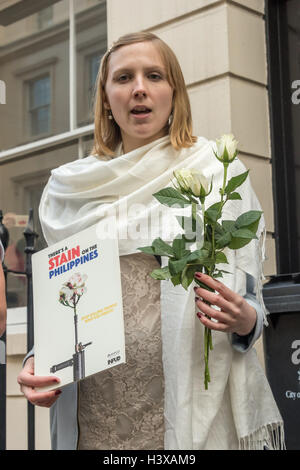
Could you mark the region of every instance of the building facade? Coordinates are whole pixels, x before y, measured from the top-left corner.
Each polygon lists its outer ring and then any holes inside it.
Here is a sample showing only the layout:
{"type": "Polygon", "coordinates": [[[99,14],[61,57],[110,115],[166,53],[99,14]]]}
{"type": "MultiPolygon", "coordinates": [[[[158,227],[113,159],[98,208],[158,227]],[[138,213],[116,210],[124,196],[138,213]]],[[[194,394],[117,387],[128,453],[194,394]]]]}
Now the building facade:
{"type": "MultiPolygon", "coordinates": [[[[41,1],[38,9],[35,2],[27,1],[29,11],[17,7],[18,0],[1,0],[0,7],[0,79],[6,86],[6,104],[0,104],[0,207],[5,215],[4,221],[10,230],[11,238],[5,261],[11,269],[24,267],[21,220],[25,218],[30,207],[37,211],[42,190],[52,169],[66,162],[88,155],[92,144],[92,104],[93,88],[101,55],[118,37],[126,33],[143,30],[153,32],[167,42],[175,52],[182,67],[191,102],[195,134],[216,140],[221,134],[232,132],[239,142],[240,158],[249,169],[253,187],[262,205],[267,226],[265,276],[277,273],[284,257],[284,251],[278,254],[280,218],[286,211],[280,208],[273,186],[279,187],[277,181],[279,169],[274,167],[274,119],[276,100],[270,93],[270,55],[269,2],[264,0],[130,0],[80,0],[41,1]]],[[[11,276],[8,281],[7,378],[7,449],[25,449],[27,445],[26,416],[26,402],[20,393],[16,380],[26,349],[26,316],[24,279],[11,276]]],[[[36,409],[36,449],[49,449],[48,409],[36,409]]],[[[293,78],[296,93],[300,62],[299,41],[291,54],[299,55],[293,78]]],[[[38,250],[45,246],[38,220],[35,227],[39,234],[38,250]]],[[[264,362],[261,341],[257,346],[259,357],[264,362]]],[[[295,175],[300,169],[294,158],[295,175]]],[[[299,245],[299,228],[294,242],[299,245]]],[[[292,109],[296,113],[298,117],[300,107],[292,109]]]]}

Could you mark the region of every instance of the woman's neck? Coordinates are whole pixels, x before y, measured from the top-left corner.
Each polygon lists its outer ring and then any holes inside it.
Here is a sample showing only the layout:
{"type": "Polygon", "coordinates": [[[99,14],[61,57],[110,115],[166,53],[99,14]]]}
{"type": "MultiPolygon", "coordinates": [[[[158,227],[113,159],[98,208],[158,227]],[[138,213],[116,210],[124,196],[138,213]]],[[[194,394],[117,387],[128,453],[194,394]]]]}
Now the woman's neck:
{"type": "Polygon", "coordinates": [[[122,142],[124,154],[128,153],[139,148],[157,140],[162,137],[163,137],[168,134],[168,129],[163,129],[158,133],[148,138],[139,139],[131,138],[131,136],[123,135],[121,131],[122,138],[122,142]]]}

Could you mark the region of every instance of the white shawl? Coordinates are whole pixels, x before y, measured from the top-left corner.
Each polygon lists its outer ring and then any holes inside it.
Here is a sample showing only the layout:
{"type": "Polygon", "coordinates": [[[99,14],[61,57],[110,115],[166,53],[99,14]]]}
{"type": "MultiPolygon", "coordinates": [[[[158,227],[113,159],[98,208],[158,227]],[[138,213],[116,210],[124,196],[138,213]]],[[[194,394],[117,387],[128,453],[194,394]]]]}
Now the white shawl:
{"type": "MultiPolygon", "coordinates": [[[[215,449],[229,448],[226,436],[229,415],[237,436],[237,445],[241,448],[280,448],[284,446],[282,420],[268,383],[258,361],[255,350],[242,354],[233,349],[225,333],[213,332],[213,350],[210,355],[211,380],[208,390],[204,390],[203,327],[196,316],[193,285],[186,291],[180,286],[173,287],[170,281],[162,281],[161,286],[161,310],[163,357],[165,388],[165,449],[207,449],[213,439],[215,449]]],[[[214,190],[207,200],[207,207],[219,200],[218,189],[222,186],[223,166],[212,153],[213,143],[200,136],[191,148],[175,151],[167,136],[124,155],[120,146],[118,150],[118,157],[105,161],[93,156],[71,162],[54,170],[44,191],[40,207],[40,218],[44,234],[48,244],[52,244],[108,217],[112,214],[118,217],[120,255],[138,253],[137,247],[150,245],[153,239],[159,236],[165,240],[169,240],[180,231],[173,209],[163,208],[152,195],[164,187],[169,186],[175,169],[182,167],[192,167],[200,170],[209,178],[214,175],[214,190]],[[159,223],[158,214],[163,210],[163,224],[159,223]],[[130,217],[124,217],[124,209],[130,217]]],[[[265,231],[263,216],[258,229],[259,241],[253,240],[249,245],[236,251],[227,250],[226,255],[230,264],[223,267],[234,274],[226,274],[222,280],[229,288],[242,295],[246,294],[246,272],[256,279],[256,295],[264,311],[261,289],[265,231]]],[[[240,214],[249,210],[261,210],[248,178],[238,190],[243,200],[228,201],[224,208],[223,218],[236,219],[240,214]]],[[[238,159],[229,166],[228,178],[246,171],[244,165],[238,159]]]]}

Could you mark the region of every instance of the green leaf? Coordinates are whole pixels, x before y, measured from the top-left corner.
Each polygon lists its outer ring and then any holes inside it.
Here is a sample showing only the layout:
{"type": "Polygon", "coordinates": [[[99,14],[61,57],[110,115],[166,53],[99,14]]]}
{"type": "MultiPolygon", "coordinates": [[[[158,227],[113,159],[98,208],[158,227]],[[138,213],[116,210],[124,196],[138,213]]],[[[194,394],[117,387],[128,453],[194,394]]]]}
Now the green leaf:
{"type": "Polygon", "coordinates": [[[222,223],[222,225],[225,231],[228,232],[233,232],[231,231],[236,230],[235,221],[231,220],[223,220],[222,223]]]}
{"type": "Polygon", "coordinates": [[[232,193],[236,188],[243,184],[247,177],[249,172],[249,170],[248,169],[247,171],[241,174],[231,178],[228,182],[225,188],[225,193],[228,194],[232,193]]]}
{"type": "Polygon", "coordinates": [[[190,261],[199,260],[200,262],[200,263],[207,260],[209,256],[209,251],[205,249],[199,249],[201,250],[196,250],[189,255],[188,258],[188,263],[192,262],[190,261]]]}
{"type": "Polygon", "coordinates": [[[160,238],[158,238],[153,241],[152,246],[154,248],[155,254],[154,252],[155,255],[166,256],[173,256],[173,251],[172,247],[165,242],[160,238]]]}
{"type": "Polygon", "coordinates": [[[229,245],[227,246],[231,249],[235,250],[243,247],[247,245],[251,240],[252,239],[240,238],[232,238],[232,239],[229,245]]]}
{"type": "Polygon", "coordinates": [[[185,250],[185,239],[182,238],[182,236],[178,236],[180,237],[174,239],[173,241],[172,248],[174,255],[176,259],[180,259],[184,256],[190,253],[189,252],[188,250],[185,250]]]}
{"type": "Polygon", "coordinates": [[[175,276],[171,277],[171,282],[172,282],[174,286],[181,284],[181,273],[179,273],[175,276]]]}
{"type": "Polygon", "coordinates": [[[203,244],[202,250],[203,249],[204,249],[208,251],[209,252],[210,252],[212,248],[212,244],[211,241],[206,240],[203,244]]]}
{"type": "Polygon", "coordinates": [[[232,232],[232,237],[235,238],[246,238],[250,240],[256,238],[257,238],[256,234],[249,230],[250,229],[245,228],[241,228],[241,229],[236,230],[232,232]]]}
{"type": "Polygon", "coordinates": [[[260,211],[251,210],[239,216],[236,221],[235,224],[237,228],[247,227],[248,229],[249,225],[255,224],[258,220],[259,221],[262,214],[262,212],[260,211]]]}
{"type": "Polygon", "coordinates": [[[202,271],[202,266],[198,265],[193,265],[195,266],[186,266],[183,271],[181,276],[181,280],[182,286],[186,289],[187,289],[194,279],[194,276],[195,272],[200,271],[202,271]]]}
{"type": "Polygon", "coordinates": [[[219,236],[223,236],[224,234],[224,229],[222,225],[220,225],[217,221],[215,225],[214,224],[215,232],[215,237],[217,238],[219,236]]]}
{"type": "Polygon", "coordinates": [[[228,264],[228,261],[226,255],[222,252],[218,252],[216,255],[216,256],[215,260],[216,264],[223,263],[228,264]]]}
{"type": "Polygon", "coordinates": [[[168,264],[171,275],[173,276],[181,272],[184,268],[187,262],[188,256],[185,256],[179,260],[175,260],[169,259],[169,263],[168,264]]]}
{"type": "Polygon", "coordinates": [[[147,246],[143,247],[140,247],[137,249],[147,254],[154,255],[156,254],[154,248],[151,246],[147,246]]]}
{"type": "Polygon", "coordinates": [[[251,232],[256,233],[257,233],[259,223],[260,219],[256,220],[258,221],[251,223],[253,224],[248,225],[247,227],[251,232]]]}
{"type": "Polygon", "coordinates": [[[242,199],[239,193],[235,192],[231,193],[230,193],[228,197],[228,200],[242,200],[242,199]]]}
{"type": "Polygon", "coordinates": [[[158,238],[153,241],[152,246],[139,247],[138,250],[150,255],[169,256],[173,256],[173,251],[171,246],[164,242],[161,238],[158,238]]]}
{"type": "Polygon", "coordinates": [[[219,249],[226,247],[224,246],[229,246],[229,244],[231,241],[232,237],[230,232],[228,232],[226,233],[216,241],[216,248],[219,249]]]}
{"type": "Polygon", "coordinates": [[[250,240],[257,238],[255,233],[254,233],[247,229],[243,228],[244,229],[239,229],[233,232],[232,233],[232,239],[229,245],[227,246],[231,249],[237,249],[241,248],[245,246],[249,243],[252,241],[250,240]]]}
{"type": "Polygon", "coordinates": [[[161,190],[153,195],[160,203],[169,207],[177,206],[182,207],[186,206],[187,204],[191,204],[189,200],[190,199],[185,198],[179,191],[174,188],[170,187],[161,190]]]}
{"type": "Polygon", "coordinates": [[[220,211],[222,203],[220,202],[218,203],[216,203],[208,208],[205,212],[205,216],[209,221],[214,223],[217,221],[221,214],[220,211]]]}
{"type": "Polygon", "coordinates": [[[168,266],[165,267],[153,270],[150,275],[153,278],[157,280],[165,280],[170,279],[171,275],[169,271],[169,270],[168,266]]]}
{"type": "Polygon", "coordinates": [[[182,272],[181,277],[181,284],[183,287],[183,288],[187,290],[188,287],[192,281],[191,282],[189,278],[186,274],[186,270],[185,268],[182,272]]]}

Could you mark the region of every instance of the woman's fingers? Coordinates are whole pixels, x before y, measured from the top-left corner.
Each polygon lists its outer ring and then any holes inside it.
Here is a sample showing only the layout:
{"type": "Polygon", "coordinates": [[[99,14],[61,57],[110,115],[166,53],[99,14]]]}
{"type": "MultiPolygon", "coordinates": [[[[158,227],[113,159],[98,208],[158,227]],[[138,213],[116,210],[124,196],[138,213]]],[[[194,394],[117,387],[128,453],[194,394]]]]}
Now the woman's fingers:
{"type": "Polygon", "coordinates": [[[198,317],[204,325],[211,329],[219,331],[230,331],[234,324],[234,321],[231,316],[224,312],[215,309],[211,307],[201,300],[197,300],[196,303],[202,313],[198,312],[197,315],[198,317]],[[217,322],[210,319],[211,318],[218,321],[217,322]],[[210,318],[206,317],[207,314],[210,318]]]}
{"type": "Polygon", "coordinates": [[[226,323],[223,323],[219,321],[218,322],[214,322],[204,315],[200,313],[197,313],[197,315],[203,325],[209,328],[209,329],[218,331],[227,332],[233,331],[231,327],[226,323]]]}
{"type": "Polygon", "coordinates": [[[62,391],[58,390],[54,390],[45,392],[39,391],[37,391],[33,388],[23,385],[21,385],[21,390],[24,395],[28,401],[29,401],[34,405],[47,407],[52,405],[56,400],[62,391]]]}
{"type": "Polygon", "coordinates": [[[209,287],[215,289],[218,293],[211,292],[201,287],[195,287],[195,293],[199,296],[208,301],[211,305],[215,305],[225,312],[235,317],[239,316],[242,307],[245,302],[245,299],[227,287],[222,283],[213,279],[209,276],[201,273],[196,273],[195,276],[200,279],[201,277],[201,282],[203,282],[209,287]]]}
{"type": "Polygon", "coordinates": [[[200,299],[196,299],[196,303],[201,312],[208,316],[213,318],[218,321],[229,323],[231,322],[231,320],[232,316],[226,312],[221,310],[217,310],[206,303],[200,299]]]}
{"type": "Polygon", "coordinates": [[[55,376],[34,376],[34,357],[28,358],[24,365],[24,366],[17,378],[19,385],[23,385],[31,387],[43,387],[48,386],[59,383],[60,379],[55,376]]]}
{"type": "Polygon", "coordinates": [[[35,376],[28,373],[24,371],[22,371],[19,375],[17,380],[18,380],[19,385],[25,385],[31,387],[41,387],[50,386],[59,383],[60,381],[57,377],[51,376],[35,376]]]}
{"type": "Polygon", "coordinates": [[[233,314],[233,315],[238,314],[238,310],[234,303],[230,302],[223,298],[223,296],[206,290],[206,289],[199,287],[195,288],[195,293],[206,301],[207,301],[212,305],[214,305],[218,307],[225,312],[233,314]]]}
{"type": "Polygon", "coordinates": [[[207,275],[200,273],[195,273],[195,277],[202,280],[200,281],[217,292],[213,292],[201,287],[194,287],[195,294],[201,298],[196,299],[196,303],[202,313],[197,314],[204,326],[217,331],[230,332],[234,331],[240,315],[240,308],[243,303],[239,301],[244,299],[220,282],[207,275]],[[211,306],[217,306],[220,310],[217,310],[211,306]],[[209,306],[206,302],[210,304],[209,306]]]}
{"type": "Polygon", "coordinates": [[[214,279],[207,275],[200,273],[195,273],[195,277],[199,279],[203,283],[217,292],[213,292],[201,287],[194,287],[197,296],[202,297],[202,299],[196,299],[197,306],[205,315],[198,315],[202,323],[206,326],[211,329],[228,332],[235,332],[240,335],[246,335],[251,332],[255,325],[257,316],[256,311],[252,306],[250,306],[244,298],[227,287],[222,283],[214,279]],[[220,308],[220,311],[211,307],[216,306],[220,308]],[[208,316],[217,321],[209,320],[208,316]],[[212,305],[207,305],[207,302],[212,305]]]}
{"type": "Polygon", "coordinates": [[[57,399],[61,392],[60,390],[42,391],[38,391],[34,388],[41,388],[57,384],[61,381],[57,376],[34,376],[34,357],[30,357],[26,362],[22,370],[17,378],[21,391],[27,399],[30,402],[35,405],[48,407],[52,405],[57,399]]]}
{"type": "Polygon", "coordinates": [[[236,298],[237,294],[227,287],[221,282],[215,279],[214,280],[211,276],[201,273],[197,273],[196,271],[195,276],[197,279],[201,280],[201,282],[215,290],[220,294],[221,294],[223,298],[230,302],[234,301],[236,298]]]}

